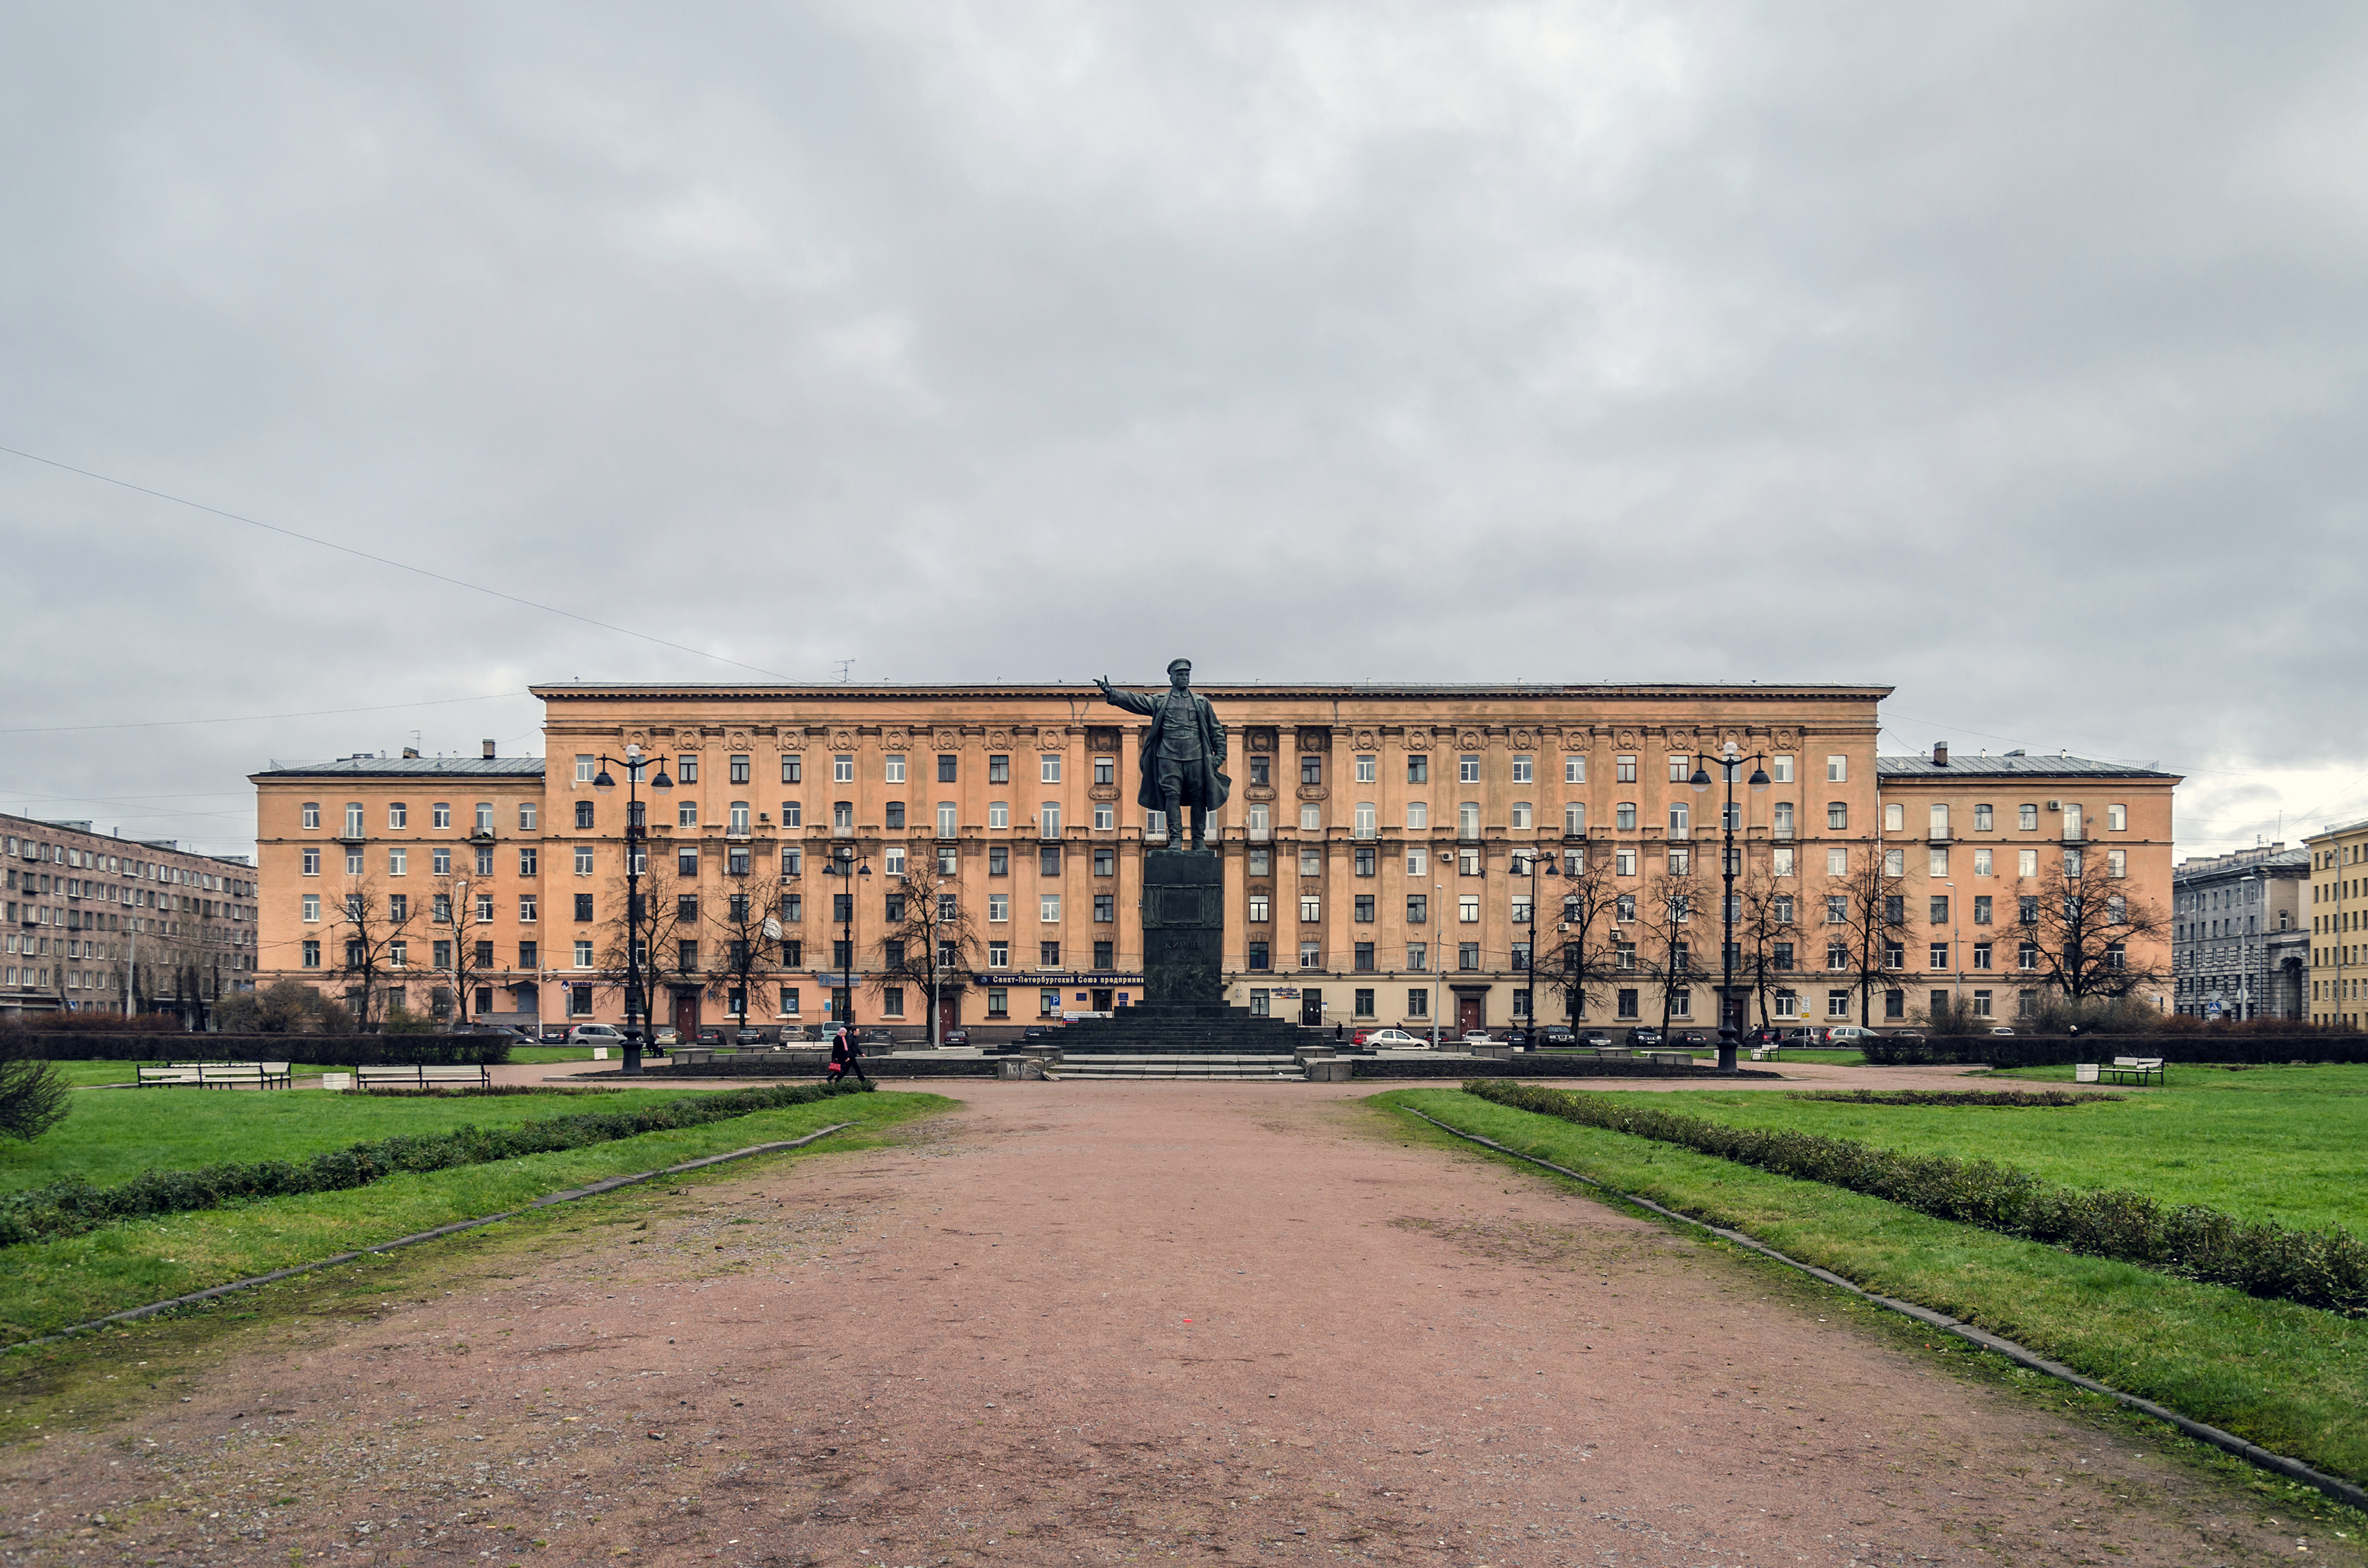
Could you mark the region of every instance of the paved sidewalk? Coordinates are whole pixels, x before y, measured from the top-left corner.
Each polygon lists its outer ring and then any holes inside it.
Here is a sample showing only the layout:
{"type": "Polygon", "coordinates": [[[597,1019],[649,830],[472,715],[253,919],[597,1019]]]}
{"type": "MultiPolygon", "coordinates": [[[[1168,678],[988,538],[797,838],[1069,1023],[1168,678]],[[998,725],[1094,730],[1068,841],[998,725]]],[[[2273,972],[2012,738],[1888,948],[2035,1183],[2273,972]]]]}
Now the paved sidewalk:
{"type": "MultiPolygon", "coordinates": [[[[632,1203],[625,1223],[598,1225],[404,1263],[420,1272],[384,1317],[274,1332],[111,1435],[60,1430],[0,1461],[10,1550],[81,1548],[89,1514],[118,1508],[107,1562],[405,1563],[1063,1564],[1181,1560],[1497,1564],[2237,1563],[2294,1559],[2294,1535],[2236,1487],[1902,1354],[1839,1308],[1724,1255],[1474,1155],[1416,1146],[1357,1103],[1362,1085],[973,1083],[953,1085],[969,1106],[886,1149],[805,1157],[632,1203]],[[120,1512],[140,1498],[179,1499],[180,1512],[120,1512]]],[[[2354,1561],[2340,1542],[2311,1540],[2315,1560],[2354,1561]]]]}

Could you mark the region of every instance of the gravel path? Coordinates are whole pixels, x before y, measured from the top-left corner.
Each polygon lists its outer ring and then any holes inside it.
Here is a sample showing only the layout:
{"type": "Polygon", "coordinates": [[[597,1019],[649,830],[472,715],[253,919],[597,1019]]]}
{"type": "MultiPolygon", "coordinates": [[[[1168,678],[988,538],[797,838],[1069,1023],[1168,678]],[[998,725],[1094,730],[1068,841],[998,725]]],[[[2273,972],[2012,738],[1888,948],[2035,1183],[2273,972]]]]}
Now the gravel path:
{"type": "MultiPolygon", "coordinates": [[[[2238,1563],[2296,1558],[2297,1530],[2227,1483],[1923,1363],[1822,1299],[1710,1249],[1474,1156],[1414,1145],[1357,1104],[1364,1086],[977,1083],[955,1086],[969,1107],[883,1149],[817,1157],[607,1204],[530,1236],[392,1266],[410,1285],[392,1311],[256,1335],[203,1377],[92,1433],[64,1422],[0,1458],[0,1557],[10,1562],[871,1564],[1381,1561],[1463,1564],[2238,1563]]],[[[2343,1542],[2310,1539],[2313,1558],[2355,1561],[2343,1542]]]]}

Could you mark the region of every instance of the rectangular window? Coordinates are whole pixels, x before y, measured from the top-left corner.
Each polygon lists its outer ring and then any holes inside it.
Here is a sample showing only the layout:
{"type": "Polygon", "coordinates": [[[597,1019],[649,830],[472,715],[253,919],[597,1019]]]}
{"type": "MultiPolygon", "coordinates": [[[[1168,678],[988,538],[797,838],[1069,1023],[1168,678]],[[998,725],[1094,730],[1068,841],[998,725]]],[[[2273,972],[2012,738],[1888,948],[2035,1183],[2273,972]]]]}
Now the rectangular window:
{"type": "Polygon", "coordinates": [[[1829,990],[1827,994],[1827,1017],[1845,1020],[1849,1017],[1850,993],[1847,990],[1829,990]]]}
{"type": "Polygon", "coordinates": [[[1254,924],[1270,923],[1270,898],[1264,895],[1250,895],[1247,899],[1247,922],[1254,924]]]}
{"type": "Polygon", "coordinates": [[[400,830],[407,827],[407,805],[403,802],[390,802],[388,808],[388,827],[392,830],[400,830]]]}
{"type": "Polygon", "coordinates": [[[801,754],[783,753],[780,759],[780,782],[787,784],[801,783],[803,778],[803,757],[801,754]]]}
{"type": "Polygon", "coordinates": [[[1377,781],[1378,757],[1373,756],[1358,756],[1355,759],[1355,780],[1360,783],[1372,783],[1377,781]]]}
{"type": "Polygon", "coordinates": [[[2106,851],[2107,875],[2113,880],[2126,877],[2126,851],[2117,848],[2106,851]]]}
{"type": "Polygon", "coordinates": [[[1481,780],[1481,758],[1475,755],[1463,755],[1459,756],[1458,781],[1464,783],[1475,783],[1481,780]]]}
{"type": "Polygon", "coordinates": [[[1622,848],[1615,851],[1613,857],[1615,876],[1633,877],[1637,874],[1637,853],[1634,849],[1622,848]]]}
{"type": "Polygon", "coordinates": [[[1885,849],[1883,856],[1884,875],[1892,878],[1905,877],[1905,851],[1897,849],[1885,849]]]}
{"type": "Polygon", "coordinates": [[[1987,832],[1993,830],[1993,807],[1987,803],[1976,803],[1974,808],[1974,829],[1978,832],[1987,832]]]}
{"type": "Polygon", "coordinates": [[[1059,894],[1041,894],[1040,899],[1040,923],[1057,924],[1060,920],[1061,899],[1059,894]]]}
{"type": "Polygon", "coordinates": [[[1321,923],[1321,896],[1304,896],[1299,901],[1301,923],[1321,923]]]}
{"type": "Polygon", "coordinates": [[[306,923],[317,923],[321,917],[321,897],[316,894],[308,894],[302,897],[302,919],[306,923]]]}
{"type": "Polygon", "coordinates": [[[1428,782],[1428,756],[1420,754],[1409,754],[1407,760],[1406,780],[1411,784],[1423,784],[1428,782]]]}
{"type": "Polygon", "coordinates": [[[1057,783],[1061,781],[1062,757],[1056,754],[1045,754],[1040,758],[1040,781],[1043,783],[1057,783]]]}
{"type": "Polygon", "coordinates": [[[1928,873],[1934,877],[1945,877],[1949,875],[1949,849],[1944,846],[1930,846],[1928,851],[1928,873]]]}
{"type": "Polygon", "coordinates": [[[1353,903],[1353,919],[1358,923],[1372,923],[1375,919],[1376,898],[1372,894],[1357,894],[1353,903]]]}
{"type": "Polygon", "coordinates": [[[1831,877],[1840,877],[1848,874],[1848,850],[1844,848],[1829,848],[1827,853],[1827,874],[1831,877]]]}
{"type": "Polygon", "coordinates": [[[1526,784],[1534,780],[1534,756],[1518,754],[1511,760],[1511,781],[1518,784],[1526,784]]]}
{"type": "Polygon", "coordinates": [[[523,847],[518,850],[518,874],[523,878],[536,877],[539,856],[537,848],[523,847]]]}
{"type": "Polygon", "coordinates": [[[1411,971],[1422,972],[1427,971],[1428,958],[1428,943],[1409,943],[1406,947],[1406,969],[1411,971]]]}
{"type": "Polygon", "coordinates": [[[2024,879],[2034,879],[2037,874],[2037,854],[2035,850],[2025,849],[2018,852],[2018,877],[2024,879]]]}
{"type": "Polygon", "coordinates": [[[1095,830],[1106,831],[1114,829],[1115,807],[1107,803],[1096,803],[1093,808],[1092,824],[1095,830]]]}
{"type": "Polygon", "coordinates": [[[1467,924],[1478,923],[1480,918],[1480,897],[1475,894],[1464,894],[1458,897],[1459,923],[1467,924]]]}
{"type": "Polygon", "coordinates": [[[1976,925],[1988,925],[1992,923],[1993,899],[1988,895],[1978,895],[1974,900],[1974,920],[1976,925]]]}
{"type": "Polygon", "coordinates": [[[1829,831],[1846,831],[1848,824],[1848,810],[1846,801],[1831,801],[1827,808],[1827,824],[1829,831]]]}
{"type": "Polygon", "coordinates": [[[1247,943],[1247,964],[1249,971],[1264,972],[1271,970],[1269,943],[1262,939],[1253,939],[1247,943]]]}
{"type": "Polygon", "coordinates": [[[1038,819],[1040,837],[1055,840],[1060,836],[1061,807],[1059,802],[1048,801],[1043,803],[1038,819]]]}
{"type": "Polygon", "coordinates": [[[1615,830],[1624,833],[1636,831],[1638,820],[1638,811],[1635,803],[1623,801],[1615,805],[1615,830]]]}
{"type": "Polygon", "coordinates": [[[1300,944],[1299,954],[1299,968],[1304,971],[1321,970],[1323,966],[1320,942],[1304,939],[1300,944]]]}
{"type": "Polygon", "coordinates": [[[2018,806],[2018,824],[2021,829],[2028,831],[2036,830],[2038,824],[2038,806],[2034,803],[2023,803],[2018,806]]]}
{"type": "Polygon", "coordinates": [[[1934,942],[1930,945],[1929,961],[1928,967],[1932,970],[1946,970],[1949,966],[1949,944],[1945,942],[1934,942]]]}
{"type": "Polygon", "coordinates": [[[1584,836],[1586,830],[1586,807],[1584,802],[1573,801],[1565,803],[1564,810],[1564,831],[1566,836],[1575,837],[1584,836]]]}
{"type": "Polygon", "coordinates": [[[990,923],[1000,923],[1008,922],[1010,895],[1007,893],[990,893],[987,898],[987,917],[990,923]]]}
{"type": "Polygon", "coordinates": [[[1266,787],[1271,784],[1271,758],[1261,754],[1249,757],[1249,782],[1255,787],[1266,787]]]}
{"type": "Polygon", "coordinates": [[[677,781],[684,784],[690,784],[698,781],[700,769],[700,758],[693,755],[678,755],[677,777],[677,781]]]}
{"type": "Polygon", "coordinates": [[[883,758],[883,778],[886,783],[900,784],[905,782],[905,767],[906,759],[905,754],[888,754],[883,758]]]}
{"type": "Polygon", "coordinates": [[[388,859],[388,869],[391,876],[404,876],[407,874],[407,850],[400,846],[389,849],[388,859]]]}
{"type": "Polygon", "coordinates": [[[2127,810],[2125,804],[2109,804],[2107,811],[2107,827],[2109,831],[2125,831],[2127,827],[2127,810]]]}
{"type": "Polygon", "coordinates": [[[302,874],[308,876],[316,876],[320,874],[320,851],[316,848],[306,848],[302,853],[302,874]]]}
{"type": "Polygon", "coordinates": [[[1990,971],[1993,966],[1993,944],[1986,942],[1973,944],[1973,957],[1972,967],[1977,971],[1990,971]]]}
{"type": "Polygon", "coordinates": [[[1480,966],[1479,960],[1480,946],[1477,942],[1463,942],[1458,944],[1458,971],[1476,972],[1480,966]]]}
{"type": "Polygon", "coordinates": [[[1974,874],[1978,877],[1987,877],[1993,874],[1993,851],[1987,848],[1978,848],[1974,853],[1974,874]]]}
{"type": "Polygon", "coordinates": [[[1304,754],[1300,758],[1301,773],[1301,784],[1314,786],[1322,784],[1322,760],[1319,754],[1304,754]]]}
{"type": "Polygon", "coordinates": [[[494,831],[494,807],[492,802],[481,801],[476,803],[474,813],[475,834],[489,836],[494,831]]]}
{"type": "Polygon", "coordinates": [[[1827,779],[1830,782],[1842,782],[1847,780],[1847,756],[1829,755],[1827,759],[1827,779]]]}

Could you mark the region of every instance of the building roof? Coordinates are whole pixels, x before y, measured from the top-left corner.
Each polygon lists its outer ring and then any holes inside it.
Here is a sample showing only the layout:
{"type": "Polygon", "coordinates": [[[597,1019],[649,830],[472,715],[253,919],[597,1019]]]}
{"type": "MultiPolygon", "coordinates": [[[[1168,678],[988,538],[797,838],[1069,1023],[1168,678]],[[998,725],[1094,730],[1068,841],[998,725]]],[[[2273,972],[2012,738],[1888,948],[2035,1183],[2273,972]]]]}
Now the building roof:
{"type": "Polygon", "coordinates": [[[2305,844],[2313,844],[2358,833],[2368,826],[2368,819],[2360,819],[2349,823],[2330,824],[2322,828],[2318,833],[2304,835],[2305,844]]]}
{"type": "Polygon", "coordinates": [[[2263,872],[2302,874],[2308,869],[2309,852],[2303,847],[2280,845],[2248,846],[2214,856],[2188,858],[2174,867],[2174,881],[2191,881],[2222,876],[2243,876],[2263,872]]]}
{"type": "Polygon", "coordinates": [[[545,759],[541,756],[481,757],[461,756],[394,757],[361,756],[320,761],[289,761],[274,758],[268,768],[249,776],[251,782],[274,778],[541,778],[545,770],[545,759]]]}
{"type": "Polygon", "coordinates": [[[1877,756],[1877,775],[1886,778],[1943,778],[1961,775],[1992,778],[2118,778],[2176,779],[2182,777],[2139,765],[2085,758],[2061,754],[2033,756],[2017,752],[2001,755],[1952,755],[1945,765],[1922,755],[1877,756]]]}
{"type": "MultiPolygon", "coordinates": [[[[1847,683],[1483,683],[1468,684],[1295,682],[1264,683],[1216,682],[1193,687],[1210,698],[1268,699],[1299,696],[1328,699],[1440,697],[1521,699],[1589,698],[1604,699],[1689,699],[1710,695],[1752,700],[1860,699],[1876,701],[1891,694],[1892,687],[1847,683]]],[[[894,700],[918,698],[1067,700],[1096,689],[1091,680],[1073,683],[977,683],[938,684],[826,683],[753,685],[583,682],[532,686],[529,692],[546,701],[650,698],[798,701],[894,700]]],[[[1161,685],[1156,677],[1114,682],[1139,689],[1161,685]]]]}

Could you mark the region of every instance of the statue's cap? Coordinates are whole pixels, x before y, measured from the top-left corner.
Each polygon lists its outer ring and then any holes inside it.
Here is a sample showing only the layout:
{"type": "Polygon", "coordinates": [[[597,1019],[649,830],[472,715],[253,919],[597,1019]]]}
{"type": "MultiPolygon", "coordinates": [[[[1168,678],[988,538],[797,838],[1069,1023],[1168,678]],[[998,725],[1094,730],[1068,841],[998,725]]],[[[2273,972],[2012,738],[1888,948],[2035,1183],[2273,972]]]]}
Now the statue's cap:
{"type": "Polygon", "coordinates": [[[1167,672],[1172,674],[1180,667],[1189,671],[1191,667],[1191,660],[1180,657],[1170,661],[1167,667],[1167,672]]]}

